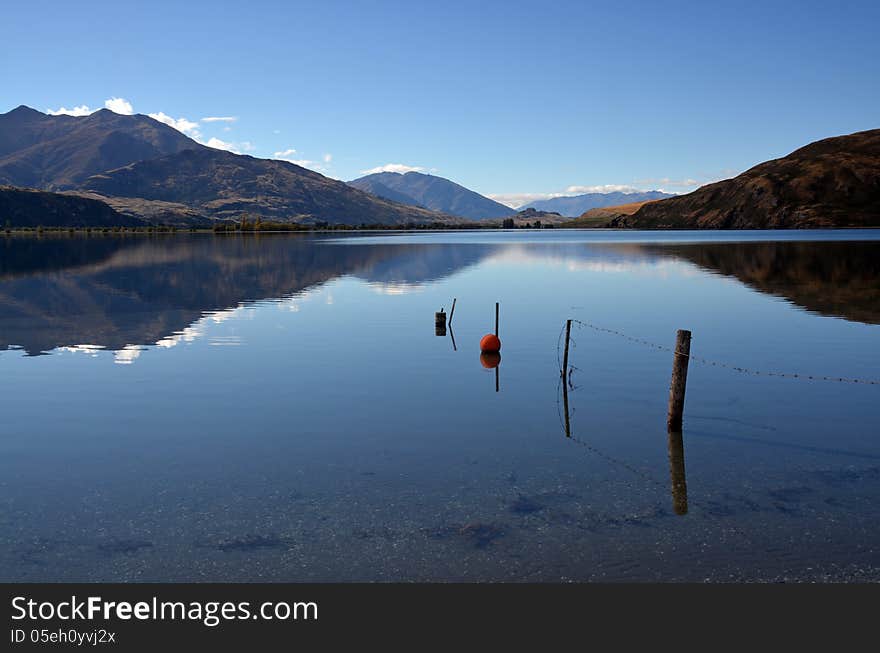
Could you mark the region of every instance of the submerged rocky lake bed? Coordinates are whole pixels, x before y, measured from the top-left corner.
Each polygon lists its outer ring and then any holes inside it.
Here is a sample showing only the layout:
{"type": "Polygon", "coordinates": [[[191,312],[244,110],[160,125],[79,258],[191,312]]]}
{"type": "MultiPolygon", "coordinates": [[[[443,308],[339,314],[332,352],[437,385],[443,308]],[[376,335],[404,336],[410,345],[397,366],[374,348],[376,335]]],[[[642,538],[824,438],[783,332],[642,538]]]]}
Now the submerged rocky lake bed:
{"type": "Polygon", "coordinates": [[[0,486],[0,579],[10,581],[847,581],[880,580],[880,231],[658,232],[542,230],[332,235],[11,236],[0,240],[0,486]],[[664,427],[676,329],[693,331],[682,439],[670,438],[664,427]],[[494,328],[494,302],[500,302],[501,361],[495,368],[481,359],[478,342],[494,328]],[[571,374],[560,379],[561,341],[566,320],[572,318],[571,374]],[[456,313],[444,336],[435,335],[434,312],[453,307],[456,313]]]}

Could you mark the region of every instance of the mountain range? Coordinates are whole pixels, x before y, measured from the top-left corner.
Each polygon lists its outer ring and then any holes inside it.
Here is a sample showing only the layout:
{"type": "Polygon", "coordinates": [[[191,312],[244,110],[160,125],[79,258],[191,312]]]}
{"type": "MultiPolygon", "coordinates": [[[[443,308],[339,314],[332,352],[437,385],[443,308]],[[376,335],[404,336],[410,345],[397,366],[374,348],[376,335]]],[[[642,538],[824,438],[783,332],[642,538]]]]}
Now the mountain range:
{"type": "Polygon", "coordinates": [[[192,149],[209,149],[176,130],[145,115],[119,115],[105,108],[87,116],[47,115],[26,106],[20,106],[5,114],[0,114],[0,184],[4,184],[53,191],[75,189],[90,176],[138,161],[192,149]]]}
{"type": "Polygon", "coordinates": [[[282,160],[256,158],[207,147],[164,123],[143,115],[120,115],[105,109],[86,116],[48,115],[22,105],[0,117],[0,226],[98,226],[155,223],[208,226],[217,220],[239,220],[243,216],[281,222],[396,225],[467,224],[469,220],[496,221],[509,217],[532,222],[569,224],[565,217],[590,204],[581,220],[570,225],[648,228],[758,229],[880,226],[880,130],[871,130],[817,141],[781,158],[762,163],[732,179],[706,185],[689,194],[669,197],[657,190],[640,193],[596,193],[534,202],[523,208],[539,213],[524,215],[449,180],[422,173],[376,173],[345,183],[282,160]]]}
{"type": "Polygon", "coordinates": [[[169,126],[145,115],[121,115],[105,109],[86,116],[48,115],[23,105],[0,116],[0,184],[49,191],[69,191],[82,193],[128,215],[147,220],[162,216],[163,221],[189,224],[199,220],[238,218],[244,213],[282,222],[326,222],[336,224],[417,224],[458,222],[454,217],[420,207],[382,199],[315,172],[284,161],[254,158],[204,146],[169,126]]]}
{"type": "Polygon", "coordinates": [[[590,193],[572,196],[566,196],[534,201],[520,208],[524,209],[533,208],[540,211],[554,212],[566,217],[577,217],[589,210],[595,208],[600,208],[673,197],[674,195],[655,190],[647,191],[596,193],[590,193]]]}
{"type": "Polygon", "coordinates": [[[507,217],[516,213],[514,209],[477,193],[445,178],[413,171],[405,173],[387,172],[374,173],[348,182],[351,186],[389,200],[474,220],[480,220],[507,217]]]}

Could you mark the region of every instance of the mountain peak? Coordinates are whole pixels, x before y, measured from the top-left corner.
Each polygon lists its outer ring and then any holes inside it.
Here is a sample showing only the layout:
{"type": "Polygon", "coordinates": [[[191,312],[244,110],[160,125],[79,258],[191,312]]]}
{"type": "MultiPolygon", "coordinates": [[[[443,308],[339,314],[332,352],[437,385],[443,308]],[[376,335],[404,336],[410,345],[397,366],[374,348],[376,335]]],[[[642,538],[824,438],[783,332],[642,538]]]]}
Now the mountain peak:
{"type": "Polygon", "coordinates": [[[4,115],[11,117],[14,117],[19,119],[43,117],[46,115],[41,112],[26,105],[22,104],[8,112],[4,115]]]}
{"type": "Polygon", "coordinates": [[[107,108],[101,108],[84,117],[93,120],[101,121],[118,118],[129,118],[131,119],[140,117],[136,114],[135,115],[121,114],[117,113],[107,108]]]}
{"type": "Polygon", "coordinates": [[[476,220],[506,217],[513,214],[514,210],[445,178],[416,171],[410,171],[403,173],[389,171],[371,174],[348,182],[352,186],[379,197],[406,204],[423,207],[448,214],[476,220]]]}

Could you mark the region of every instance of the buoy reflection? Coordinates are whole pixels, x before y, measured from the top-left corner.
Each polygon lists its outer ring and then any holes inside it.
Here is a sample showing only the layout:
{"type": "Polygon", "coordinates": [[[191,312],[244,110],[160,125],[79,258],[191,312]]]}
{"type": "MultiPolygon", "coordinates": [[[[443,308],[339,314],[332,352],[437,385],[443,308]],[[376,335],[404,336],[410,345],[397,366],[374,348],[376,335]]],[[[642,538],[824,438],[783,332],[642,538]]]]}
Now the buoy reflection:
{"type": "Polygon", "coordinates": [[[483,368],[488,369],[495,369],[495,388],[496,392],[500,392],[500,381],[499,368],[501,361],[501,355],[497,352],[484,352],[480,354],[480,362],[483,368]]]}

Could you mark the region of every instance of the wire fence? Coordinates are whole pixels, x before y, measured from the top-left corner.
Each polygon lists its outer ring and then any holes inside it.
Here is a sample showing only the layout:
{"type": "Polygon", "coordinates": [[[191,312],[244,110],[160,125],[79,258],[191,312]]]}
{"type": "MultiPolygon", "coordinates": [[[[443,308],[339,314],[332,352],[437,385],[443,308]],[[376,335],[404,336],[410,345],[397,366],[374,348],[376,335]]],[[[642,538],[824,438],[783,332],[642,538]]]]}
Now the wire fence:
{"type": "MultiPolygon", "coordinates": [[[[641,338],[631,336],[618,330],[607,328],[577,319],[571,319],[572,324],[598,332],[613,335],[633,343],[638,344],[661,351],[688,356],[691,361],[715,367],[723,368],[739,373],[760,376],[805,380],[880,386],[880,380],[827,375],[810,374],[775,371],[759,370],[713,360],[691,354],[676,351],[673,347],[664,346],[641,338]]],[[[565,325],[563,325],[557,345],[557,357],[560,370],[562,369],[561,351],[563,345],[562,341],[565,331],[565,325]]],[[[569,366],[573,369],[577,367],[569,366]]]]}
{"type": "MultiPolygon", "coordinates": [[[[563,369],[562,353],[567,324],[563,324],[557,343],[557,359],[561,372],[558,383],[556,401],[560,427],[568,440],[612,465],[625,470],[650,485],[672,492],[673,502],[679,515],[687,513],[690,508],[699,508],[703,518],[720,523],[721,516],[713,514],[711,500],[696,500],[687,493],[683,460],[679,471],[681,485],[676,485],[675,471],[671,471],[672,477],[668,480],[658,478],[650,471],[610,455],[596,446],[579,438],[570,427],[571,417],[577,412],[575,406],[569,406],[568,392],[578,389],[573,380],[573,371],[578,370],[576,366],[569,364],[567,369],[563,369]],[[683,504],[683,512],[679,512],[683,504]]],[[[690,360],[711,366],[752,375],[804,380],[873,385],[880,385],[880,380],[759,370],[712,360],[677,351],[674,347],[665,346],[615,330],[572,318],[571,323],[581,328],[616,336],[628,341],[660,351],[688,356],[690,360]]],[[[672,444],[669,444],[670,465],[673,459],[672,444]]],[[[576,346],[576,341],[569,332],[569,343],[576,346]]]]}
{"type": "MultiPolygon", "coordinates": [[[[593,445],[588,443],[571,433],[566,434],[567,439],[573,442],[601,458],[630,472],[644,480],[654,485],[665,488],[667,484],[660,481],[645,471],[633,465],[607,454],[593,445]]],[[[561,428],[566,433],[566,428],[564,423],[562,402],[560,400],[561,390],[561,384],[570,382],[569,380],[560,378],[560,385],[557,389],[557,411],[561,428]]],[[[570,413],[574,414],[577,410],[570,408],[570,413]]]]}

